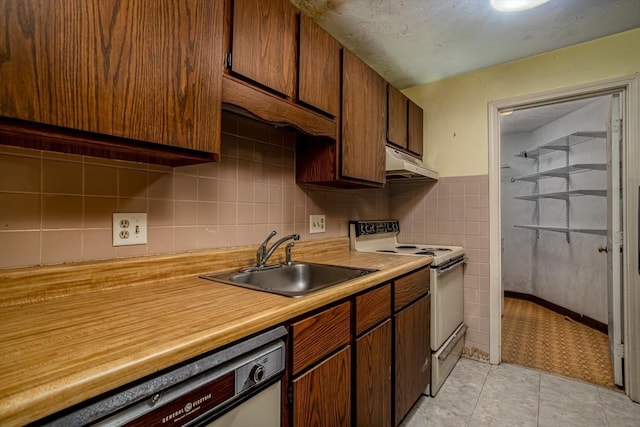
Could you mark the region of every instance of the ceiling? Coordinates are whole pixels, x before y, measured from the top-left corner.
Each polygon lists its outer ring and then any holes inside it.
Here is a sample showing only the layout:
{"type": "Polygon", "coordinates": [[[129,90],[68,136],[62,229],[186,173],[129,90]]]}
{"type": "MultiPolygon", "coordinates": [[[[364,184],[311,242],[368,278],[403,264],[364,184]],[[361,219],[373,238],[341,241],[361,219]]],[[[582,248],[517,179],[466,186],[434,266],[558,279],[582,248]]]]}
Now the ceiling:
{"type": "Polygon", "coordinates": [[[601,98],[595,97],[582,99],[558,103],[536,107],[516,110],[510,115],[504,115],[500,117],[500,131],[501,135],[510,134],[531,132],[562,117],[580,109],[591,103],[601,98]]]}
{"type": "Polygon", "coordinates": [[[401,89],[488,67],[640,27],[640,0],[554,0],[529,11],[506,13],[494,11],[487,0],[290,0],[391,83],[401,89]]]}

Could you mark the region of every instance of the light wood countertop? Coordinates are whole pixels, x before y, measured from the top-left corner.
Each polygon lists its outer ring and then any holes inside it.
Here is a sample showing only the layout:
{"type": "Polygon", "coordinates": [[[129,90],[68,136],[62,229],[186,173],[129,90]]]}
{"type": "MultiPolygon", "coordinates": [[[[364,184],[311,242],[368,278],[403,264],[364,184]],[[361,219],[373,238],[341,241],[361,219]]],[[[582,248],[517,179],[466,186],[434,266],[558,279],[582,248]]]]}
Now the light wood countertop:
{"type": "Polygon", "coordinates": [[[0,270],[0,425],[23,425],[208,351],[215,349],[398,276],[429,264],[432,257],[393,256],[349,251],[347,238],[296,244],[294,260],[380,269],[380,271],[300,298],[291,298],[200,279],[197,275],[250,265],[255,254],[255,248],[235,248],[174,255],[22,269],[0,270]]]}

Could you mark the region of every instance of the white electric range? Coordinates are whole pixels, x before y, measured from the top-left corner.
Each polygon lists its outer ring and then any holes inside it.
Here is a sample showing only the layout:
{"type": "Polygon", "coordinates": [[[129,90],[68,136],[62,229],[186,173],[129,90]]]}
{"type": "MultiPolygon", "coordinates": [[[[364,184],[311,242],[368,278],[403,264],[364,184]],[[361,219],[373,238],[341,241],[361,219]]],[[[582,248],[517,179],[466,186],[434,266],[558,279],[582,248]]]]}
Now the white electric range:
{"type": "Polygon", "coordinates": [[[430,327],[431,361],[431,377],[430,394],[434,397],[460,357],[464,346],[464,337],[467,327],[464,323],[463,270],[466,259],[463,247],[414,243],[401,243],[396,240],[401,228],[398,220],[381,220],[376,221],[349,221],[350,250],[363,252],[374,252],[392,255],[421,256],[433,256],[433,261],[430,267],[431,315],[430,327]]]}

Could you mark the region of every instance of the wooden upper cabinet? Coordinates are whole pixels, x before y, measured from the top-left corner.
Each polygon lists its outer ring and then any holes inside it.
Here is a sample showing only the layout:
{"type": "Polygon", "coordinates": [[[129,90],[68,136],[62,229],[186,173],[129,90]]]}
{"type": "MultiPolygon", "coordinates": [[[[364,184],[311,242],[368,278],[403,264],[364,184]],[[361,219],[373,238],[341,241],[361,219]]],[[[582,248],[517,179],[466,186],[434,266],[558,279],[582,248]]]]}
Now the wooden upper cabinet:
{"type": "Polygon", "coordinates": [[[204,0],[150,0],[133,2],[112,0],[70,0],[61,2],[41,0],[0,0],[0,20],[4,28],[0,46],[0,116],[124,138],[213,153],[219,152],[220,136],[221,86],[223,47],[223,2],[204,0]]]}
{"type": "Polygon", "coordinates": [[[341,46],[334,38],[306,15],[300,14],[299,55],[298,100],[329,114],[335,118],[340,114],[340,54],[341,46]]]}
{"type": "Polygon", "coordinates": [[[406,149],[407,147],[407,132],[408,128],[407,115],[408,98],[397,89],[388,84],[387,103],[388,114],[387,129],[387,141],[391,143],[406,149]]]}
{"type": "Polygon", "coordinates": [[[423,155],[423,110],[417,104],[410,100],[408,102],[408,150],[421,158],[423,155]]]}
{"type": "Polygon", "coordinates": [[[397,146],[421,158],[423,154],[423,110],[414,102],[409,99],[397,89],[388,84],[387,103],[388,118],[387,127],[387,142],[397,146]]]}
{"type": "Polygon", "coordinates": [[[341,159],[341,177],[346,178],[366,181],[383,185],[385,181],[386,106],[386,82],[372,69],[345,48],[343,52],[343,80],[341,159]]]}
{"type": "MultiPolygon", "coordinates": [[[[231,71],[260,84],[290,98],[294,98],[296,86],[297,11],[289,0],[233,0],[233,19],[231,44],[231,71]]],[[[223,3],[218,0],[212,3],[223,3]]]]}

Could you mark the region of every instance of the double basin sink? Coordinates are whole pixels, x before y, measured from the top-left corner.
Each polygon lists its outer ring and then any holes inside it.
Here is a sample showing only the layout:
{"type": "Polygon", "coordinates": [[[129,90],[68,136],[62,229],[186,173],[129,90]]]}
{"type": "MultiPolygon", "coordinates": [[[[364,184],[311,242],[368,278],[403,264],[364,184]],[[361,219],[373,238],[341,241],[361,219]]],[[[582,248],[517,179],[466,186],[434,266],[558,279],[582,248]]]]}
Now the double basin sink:
{"type": "Polygon", "coordinates": [[[210,280],[261,291],[292,297],[298,297],[366,275],[378,271],[373,269],[350,267],[311,263],[290,263],[251,268],[230,272],[209,274],[200,277],[210,280]]]}

